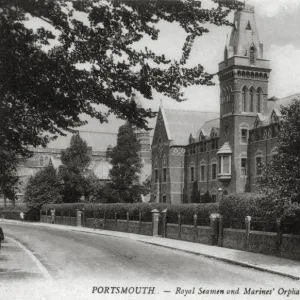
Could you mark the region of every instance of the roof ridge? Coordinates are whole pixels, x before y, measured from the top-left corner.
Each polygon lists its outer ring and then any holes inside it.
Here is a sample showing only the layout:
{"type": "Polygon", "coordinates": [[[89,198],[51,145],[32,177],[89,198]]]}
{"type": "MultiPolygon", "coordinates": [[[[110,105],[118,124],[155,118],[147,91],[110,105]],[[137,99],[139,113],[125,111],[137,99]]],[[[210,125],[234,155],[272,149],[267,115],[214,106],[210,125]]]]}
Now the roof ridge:
{"type": "Polygon", "coordinates": [[[88,133],[99,133],[104,134],[102,133],[107,134],[116,135],[119,133],[115,132],[116,133],[112,132],[98,131],[84,130],[78,130],[79,133],[83,132],[88,133]]]}
{"type": "Polygon", "coordinates": [[[288,98],[295,96],[299,96],[298,95],[300,96],[300,92],[298,93],[297,93],[281,98],[280,98],[276,101],[275,102],[288,98]]]}
{"type": "Polygon", "coordinates": [[[219,114],[219,112],[209,111],[192,110],[177,109],[163,108],[166,110],[176,111],[193,112],[208,113],[214,113],[219,114]]]}

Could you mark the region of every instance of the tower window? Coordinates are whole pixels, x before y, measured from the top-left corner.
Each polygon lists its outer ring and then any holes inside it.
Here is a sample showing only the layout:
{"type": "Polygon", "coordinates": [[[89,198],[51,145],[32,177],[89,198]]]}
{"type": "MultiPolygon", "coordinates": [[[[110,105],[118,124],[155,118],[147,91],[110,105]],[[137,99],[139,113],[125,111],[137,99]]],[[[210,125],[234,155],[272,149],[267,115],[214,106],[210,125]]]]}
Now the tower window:
{"type": "Polygon", "coordinates": [[[257,94],[257,112],[260,113],[261,111],[261,91],[262,90],[258,89],[257,94]]]}
{"type": "Polygon", "coordinates": [[[261,156],[257,156],[255,161],[256,163],[256,175],[259,176],[262,174],[262,158],[261,156]]]}
{"type": "Polygon", "coordinates": [[[218,164],[214,163],[212,165],[212,180],[216,180],[217,176],[217,165],[218,164]]]}
{"type": "Polygon", "coordinates": [[[246,30],[252,30],[251,25],[249,20],[246,28],[246,30]]]}
{"type": "Polygon", "coordinates": [[[201,165],[200,168],[200,181],[203,182],[205,181],[205,165],[201,165]]]}
{"type": "Polygon", "coordinates": [[[241,158],[241,175],[243,176],[247,176],[247,158],[241,158]]]}
{"type": "Polygon", "coordinates": [[[247,143],[248,139],[248,130],[246,129],[241,129],[241,143],[247,143]]]}
{"type": "Polygon", "coordinates": [[[242,91],[242,112],[245,112],[246,110],[247,94],[247,89],[245,86],[242,91]]]}
{"type": "Polygon", "coordinates": [[[195,174],[194,169],[196,168],[192,167],[190,168],[191,174],[191,181],[194,182],[195,178],[195,174]]]}
{"type": "Polygon", "coordinates": [[[159,182],[158,181],[158,170],[155,170],[155,183],[159,182]]]}
{"type": "Polygon", "coordinates": [[[163,168],[163,182],[166,182],[167,180],[167,168],[163,168]]]}
{"type": "Polygon", "coordinates": [[[253,65],[255,64],[255,49],[256,48],[252,47],[250,49],[250,64],[253,65]]]}
{"type": "Polygon", "coordinates": [[[254,110],[254,92],[252,87],[250,90],[250,112],[253,112],[254,110]]]}

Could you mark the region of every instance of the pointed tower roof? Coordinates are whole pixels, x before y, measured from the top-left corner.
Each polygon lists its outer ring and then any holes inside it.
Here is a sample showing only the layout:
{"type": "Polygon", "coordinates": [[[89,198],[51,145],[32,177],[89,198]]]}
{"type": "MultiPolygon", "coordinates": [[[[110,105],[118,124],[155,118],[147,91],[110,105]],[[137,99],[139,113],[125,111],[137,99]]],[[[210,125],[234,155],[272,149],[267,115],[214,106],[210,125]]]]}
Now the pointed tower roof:
{"type": "Polygon", "coordinates": [[[263,46],[260,42],[255,17],[254,6],[249,5],[245,5],[244,8],[236,11],[234,17],[234,27],[233,27],[228,47],[228,56],[229,58],[235,55],[240,56],[248,56],[251,47],[254,47],[257,54],[256,55],[257,58],[263,58],[263,46]]]}

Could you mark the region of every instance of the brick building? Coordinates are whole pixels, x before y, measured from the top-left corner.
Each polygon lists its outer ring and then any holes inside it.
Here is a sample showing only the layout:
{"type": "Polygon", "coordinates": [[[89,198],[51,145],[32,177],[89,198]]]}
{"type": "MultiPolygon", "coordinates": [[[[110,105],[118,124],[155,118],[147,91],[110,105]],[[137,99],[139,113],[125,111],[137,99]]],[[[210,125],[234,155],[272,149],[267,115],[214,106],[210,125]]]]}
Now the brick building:
{"type": "Polygon", "coordinates": [[[262,163],[268,163],[277,152],[277,134],[279,130],[280,106],[288,105],[295,98],[300,99],[300,94],[281,99],[272,98],[268,100],[268,86],[270,71],[270,61],[264,58],[263,44],[260,42],[255,20],[254,6],[246,5],[243,10],[235,11],[234,24],[229,42],[225,47],[223,61],[219,63],[220,99],[220,113],[177,111],[160,107],[153,138],[152,147],[152,201],[176,204],[192,202],[191,198],[192,188],[196,184],[201,196],[208,191],[212,197],[213,201],[217,201],[221,194],[250,191],[255,192],[255,178],[260,175],[262,163]]]}

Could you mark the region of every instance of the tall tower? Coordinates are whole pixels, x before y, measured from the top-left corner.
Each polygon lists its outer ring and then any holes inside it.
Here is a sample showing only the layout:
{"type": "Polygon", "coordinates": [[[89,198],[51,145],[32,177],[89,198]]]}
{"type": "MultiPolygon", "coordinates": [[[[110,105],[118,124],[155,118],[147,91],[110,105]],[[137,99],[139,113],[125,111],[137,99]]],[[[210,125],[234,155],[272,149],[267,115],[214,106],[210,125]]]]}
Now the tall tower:
{"type": "MultiPolygon", "coordinates": [[[[142,161],[144,165],[146,164],[150,164],[151,160],[151,154],[150,135],[150,131],[148,131],[135,127],[134,129],[137,139],[139,142],[141,146],[141,148],[139,154],[142,161]]],[[[142,108],[142,104],[139,98],[134,94],[132,101],[136,101],[135,102],[138,108],[142,108]]]]}
{"type": "Polygon", "coordinates": [[[219,179],[222,184],[222,190],[229,192],[241,192],[245,191],[247,179],[247,156],[248,132],[251,128],[258,113],[264,114],[267,110],[268,88],[268,83],[270,70],[269,60],[264,58],[263,50],[263,46],[260,41],[255,19],[254,7],[246,4],[243,9],[236,11],[234,17],[234,25],[228,45],[225,46],[224,55],[224,60],[219,64],[220,98],[220,146],[219,161],[220,165],[219,174],[219,179]],[[231,164],[231,170],[228,171],[227,164],[231,164]]]}

